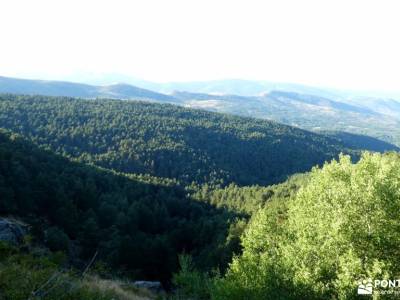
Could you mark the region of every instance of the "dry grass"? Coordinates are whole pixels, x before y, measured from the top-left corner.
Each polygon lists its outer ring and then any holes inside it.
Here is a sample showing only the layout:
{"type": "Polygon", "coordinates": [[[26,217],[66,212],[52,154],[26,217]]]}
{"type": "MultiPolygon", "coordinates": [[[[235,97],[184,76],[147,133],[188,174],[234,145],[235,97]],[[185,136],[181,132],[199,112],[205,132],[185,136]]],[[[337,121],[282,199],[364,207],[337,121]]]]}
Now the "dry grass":
{"type": "Polygon", "coordinates": [[[84,283],[88,288],[95,289],[106,292],[112,291],[118,298],[115,300],[153,300],[158,298],[148,290],[140,289],[128,286],[127,283],[120,280],[110,280],[102,279],[96,276],[87,276],[84,283]]]}

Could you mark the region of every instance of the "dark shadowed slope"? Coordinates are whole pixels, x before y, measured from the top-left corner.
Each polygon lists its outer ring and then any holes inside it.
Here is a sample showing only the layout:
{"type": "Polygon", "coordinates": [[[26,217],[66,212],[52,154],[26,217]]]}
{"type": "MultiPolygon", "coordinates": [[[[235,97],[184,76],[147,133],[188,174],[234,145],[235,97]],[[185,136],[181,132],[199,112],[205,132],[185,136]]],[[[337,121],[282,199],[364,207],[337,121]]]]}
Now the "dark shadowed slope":
{"type": "Polygon", "coordinates": [[[0,129],[0,216],[9,215],[21,218],[32,226],[32,233],[39,243],[45,243],[52,251],[67,251],[72,261],[87,260],[98,250],[98,259],[106,262],[117,269],[119,266],[129,272],[131,279],[145,279],[168,280],[172,272],[177,270],[177,255],[183,252],[197,256],[213,252],[215,260],[202,261],[202,265],[206,268],[214,267],[222,262],[221,258],[229,259],[233,249],[221,249],[220,244],[224,242],[234,215],[201,202],[192,200],[182,188],[171,183],[167,185],[155,177],[151,182],[74,162],[39,148],[35,145],[19,136],[0,129]]]}
{"type": "Polygon", "coordinates": [[[352,149],[365,150],[380,152],[391,151],[400,151],[400,148],[394,145],[378,139],[369,136],[361,135],[354,134],[345,132],[335,132],[325,131],[324,134],[334,137],[340,140],[347,147],[352,149]]]}

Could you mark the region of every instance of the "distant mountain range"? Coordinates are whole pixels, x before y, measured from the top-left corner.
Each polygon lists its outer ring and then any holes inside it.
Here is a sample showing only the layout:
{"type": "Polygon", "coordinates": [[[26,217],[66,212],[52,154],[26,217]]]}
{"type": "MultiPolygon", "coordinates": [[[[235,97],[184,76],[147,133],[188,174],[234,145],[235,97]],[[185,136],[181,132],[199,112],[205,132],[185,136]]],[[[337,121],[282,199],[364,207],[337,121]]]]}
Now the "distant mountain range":
{"type": "Polygon", "coordinates": [[[38,94],[52,96],[63,96],[87,98],[107,98],[130,99],[137,99],[161,101],[173,101],[172,97],[168,95],[155,92],[134,86],[120,83],[116,84],[100,86],[61,81],[34,80],[24,79],[19,79],[0,76],[0,93],[6,93],[25,94],[29,95],[38,94]]]}
{"type": "Polygon", "coordinates": [[[125,84],[95,85],[58,81],[29,80],[4,77],[0,77],[0,93],[37,94],[56,96],[69,96],[85,98],[105,98],[143,100],[170,103],[192,108],[203,109],[211,111],[272,120],[289,125],[313,131],[327,133],[332,132],[335,136],[339,132],[369,136],[400,146],[400,101],[390,98],[377,98],[373,96],[365,96],[361,93],[348,92],[303,86],[303,85],[240,80],[224,80],[204,82],[180,83],[168,83],[162,84],[143,81],[137,81],[142,87],[125,84]]]}
{"type": "Polygon", "coordinates": [[[297,84],[284,82],[276,82],[256,80],[230,79],[201,81],[177,82],[153,82],[122,74],[114,73],[76,73],[67,77],[63,77],[62,80],[76,82],[80,82],[92,85],[108,85],[121,82],[163,93],[169,94],[175,91],[184,91],[196,93],[223,94],[231,94],[245,96],[257,96],[275,90],[289,91],[298,93],[315,95],[332,99],[367,97],[379,98],[390,99],[388,98],[400,99],[400,91],[362,90],[346,90],[327,87],[318,87],[301,84],[297,84]]]}

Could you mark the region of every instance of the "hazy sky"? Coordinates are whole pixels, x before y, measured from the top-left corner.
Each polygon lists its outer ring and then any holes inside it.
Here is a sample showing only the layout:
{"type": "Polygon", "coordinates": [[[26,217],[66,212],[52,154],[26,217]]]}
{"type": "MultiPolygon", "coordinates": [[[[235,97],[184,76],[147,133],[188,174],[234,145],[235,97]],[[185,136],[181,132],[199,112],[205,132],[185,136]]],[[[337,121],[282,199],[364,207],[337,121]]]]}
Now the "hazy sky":
{"type": "Polygon", "coordinates": [[[312,0],[239,1],[231,0],[128,0],[124,1],[114,0],[105,1],[73,0],[0,0],[0,75],[51,78],[66,78],[79,73],[118,73],[156,81],[181,81],[235,78],[304,83],[314,85],[360,89],[400,90],[400,1],[312,0]]]}

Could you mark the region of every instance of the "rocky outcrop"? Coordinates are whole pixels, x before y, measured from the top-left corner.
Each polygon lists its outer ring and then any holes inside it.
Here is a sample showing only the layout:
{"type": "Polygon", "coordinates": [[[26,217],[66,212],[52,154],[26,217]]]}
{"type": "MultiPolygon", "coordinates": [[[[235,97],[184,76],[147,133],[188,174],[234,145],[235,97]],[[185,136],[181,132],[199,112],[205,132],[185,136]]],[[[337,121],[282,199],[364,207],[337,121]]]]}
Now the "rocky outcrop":
{"type": "Polygon", "coordinates": [[[16,221],[10,219],[4,218],[0,218],[0,241],[11,243],[11,244],[16,245],[20,244],[23,240],[23,238],[27,233],[26,226],[16,221]]]}

